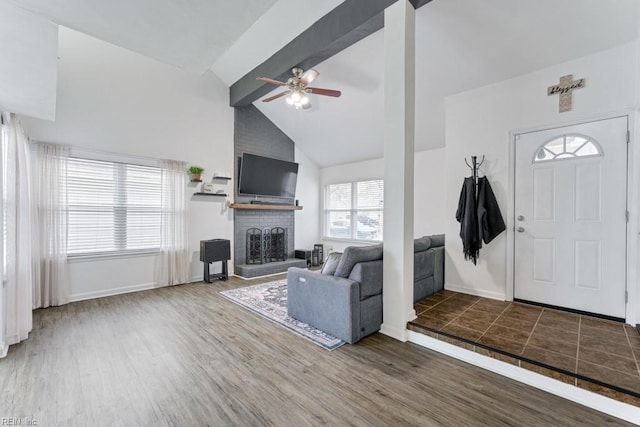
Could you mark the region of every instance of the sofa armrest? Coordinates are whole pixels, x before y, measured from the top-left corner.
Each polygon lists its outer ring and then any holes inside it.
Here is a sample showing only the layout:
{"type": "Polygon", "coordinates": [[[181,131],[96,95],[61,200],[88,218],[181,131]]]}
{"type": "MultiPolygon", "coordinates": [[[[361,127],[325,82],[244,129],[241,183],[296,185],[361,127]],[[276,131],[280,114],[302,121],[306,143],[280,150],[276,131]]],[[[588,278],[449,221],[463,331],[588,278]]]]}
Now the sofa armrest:
{"type": "Polygon", "coordinates": [[[445,256],[445,246],[434,248],[433,265],[434,289],[434,293],[444,289],[444,284],[445,256]]]}
{"type": "Polygon", "coordinates": [[[303,269],[293,267],[288,270],[288,292],[287,311],[289,316],[304,322],[329,334],[351,343],[359,340],[360,298],[360,283],[353,280],[322,274],[303,269]]]}

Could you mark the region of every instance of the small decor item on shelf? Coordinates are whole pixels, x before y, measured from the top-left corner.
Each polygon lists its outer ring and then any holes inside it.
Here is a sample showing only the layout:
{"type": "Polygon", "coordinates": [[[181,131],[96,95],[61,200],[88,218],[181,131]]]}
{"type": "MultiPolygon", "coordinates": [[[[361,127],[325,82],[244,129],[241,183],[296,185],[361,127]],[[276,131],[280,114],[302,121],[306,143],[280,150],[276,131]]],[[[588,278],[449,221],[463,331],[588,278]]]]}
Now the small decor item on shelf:
{"type": "Polygon", "coordinates": [[[196,166],[191,166],[188,170],[188,171],[192,176],[192,180],[197,181],[201,180],[201,175],[204,170],[202,167],[196,166]]]}
{"type": "Polygon", "coordinates": [[[202,192],[205,193],[215,193],[215,190],[214,185],[215,184],[206,182],[202,184],[202,192]]]}

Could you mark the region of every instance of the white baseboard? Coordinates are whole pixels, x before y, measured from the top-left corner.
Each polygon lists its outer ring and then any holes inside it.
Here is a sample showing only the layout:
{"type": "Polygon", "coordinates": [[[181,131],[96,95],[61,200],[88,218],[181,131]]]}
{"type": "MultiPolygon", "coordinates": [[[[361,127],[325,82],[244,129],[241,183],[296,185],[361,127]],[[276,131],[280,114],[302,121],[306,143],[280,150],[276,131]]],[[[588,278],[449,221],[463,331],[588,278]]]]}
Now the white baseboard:
{"type": "Polygon", "coordinates": [[[117,295],[134,292],[158,288],[158,284],[154,282],[152,283],[147,283],[127,286],[96,291],[76,294],[70,295],[69,302],[74,302],[117,295]]]}
{"type": "Polygon", "coordinates": [[[473,365],[496,373],[566,399],[635,424],[640,424],[640,408],[580,388],[496,359],[447,343],[413,331],[408,331],[408,340],[411,342],[473,365]]]}
{"type": "Polygon", "coordinates": [[[0,343],[0,358],[3,358],[7,356],[9,346],[8,346],[4,342],[0,343]]]}
{"type": "MultiPolygon", "coordinates": [[[[202,282],[204,281],[204,276],[194,276],[193,278],[192,276],[189,283],[202,282]]],[[[237,276],[234,274],[228,273],[228,277],[238,277],[242,278],[243,277],[237,276]]],[[[251,280],[249,279],[244,279],[247,280],[251,280]]],[[[282,274],[280,273],[279,273],[277,274],[282,274]]],[[[264,275],[263,277],[265,277],[264,275]]]]}
{"type": "Polygon", "coordinates": [[[451,291],[463,293],[498,300],[505,301],[506,297],[504,293],[489,291],[461,286],[449,283],[445,284],[445,289],[451,291]]]}
{"type": "Polygon", "coordinates": [[[388,325],[383,323],[380,329],[380,333],[405,343],[408,339],[407,330],[388,325]]]}
{"type": "MultiPolygon", "coordinates": [[[[75,294],[70,296],[69,302],[74,302],[97,298],[112,296],[153,289],[160,288],[154,281],[153,283],[148,283],[133,285],[90,292],[75,294]]],[[[204,276],[194,276],[190,278],[189,283],[200,282],[204,280],[204,276]]]]}

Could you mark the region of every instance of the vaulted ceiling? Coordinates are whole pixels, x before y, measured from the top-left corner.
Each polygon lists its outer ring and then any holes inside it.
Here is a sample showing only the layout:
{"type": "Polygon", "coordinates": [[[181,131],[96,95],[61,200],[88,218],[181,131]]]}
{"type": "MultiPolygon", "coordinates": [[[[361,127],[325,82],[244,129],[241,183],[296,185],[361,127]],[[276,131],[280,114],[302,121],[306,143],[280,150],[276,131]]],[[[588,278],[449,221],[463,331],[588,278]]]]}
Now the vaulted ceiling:
{"type": "MultiPolygon", "coordinates": [[[[543,0],[531,1],[517,0],[435,0],[416,11],[416,150],[421,151],[445,146],[444,98],[449,95],[497,82],[606,49],[637,39],[640,19],[640,2],[633,0],[604,1],[600,0],[543,0]]],[[[383,29],[314,67],[320,74],[313,86],[341,89],[343,94],[339,99],[311,95],[312,108],[308,110],[295,110],[282,99],[266,104],[256,100],[255,105],[298,144],[318,165],[327,166],[383,156],[383,29]]]]}
{"type": "MultiPolygon", "coordinates": [[[[423,150],[445,146],[444,98],[449,95],[496,82],[638,39],[640,2],[636,0],[434,0],[416,11],[416,150],[423,150]]],[[[242,77],[343,1],[285,0],[109,0],[0,0],[54,22],[192,72],[201,73],[211,68],[228,86],[242,77]]],[[[313,86],[339,89],[344,93],[340,99],[312,96],[313,109],[297,112],[281,99],[268,104],[257,101],[256,105],[321,167],[382,156],[384,30],[380,30],[314,67],[321,73],[313,86]]]]}
{"type": "Polygon", "coordinates": [[[17,6],[46,18],[53,22],[130,50],[189,71],[202,73],[211,67],[224,82],[230,85],[344,0],[326,0],[322,1],[302,0],[108,0],[1,0],[17,6]]]}

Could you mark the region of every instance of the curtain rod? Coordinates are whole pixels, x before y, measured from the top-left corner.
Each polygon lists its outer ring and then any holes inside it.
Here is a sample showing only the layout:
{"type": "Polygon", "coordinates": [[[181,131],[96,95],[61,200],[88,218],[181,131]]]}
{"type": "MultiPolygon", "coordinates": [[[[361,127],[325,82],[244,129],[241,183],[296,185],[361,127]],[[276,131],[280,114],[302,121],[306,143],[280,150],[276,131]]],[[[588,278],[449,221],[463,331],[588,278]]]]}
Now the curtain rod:
{"type": "MultiPolygon", "coordinates": [[[[157,162],[161,160],[175,160],[177,159],[164,159],[139,155],[122,153],[78,146],[64,144],[70,148],[70,157],[78,157],[82,158],[88,155],[88,157],[112,156],[127,159],[125,160],[107,160],[113,162],[126,164],[127,160],[135,162],[135,161],[144,162],[157,162]]],[[[58,144],[58,143],[36,140],[31,140],[32,144],[37,145],[38,143],[51,144],[58,144]]],[[[182,160],[176,160],[178,161],[188,162],[182,160]]]]}

